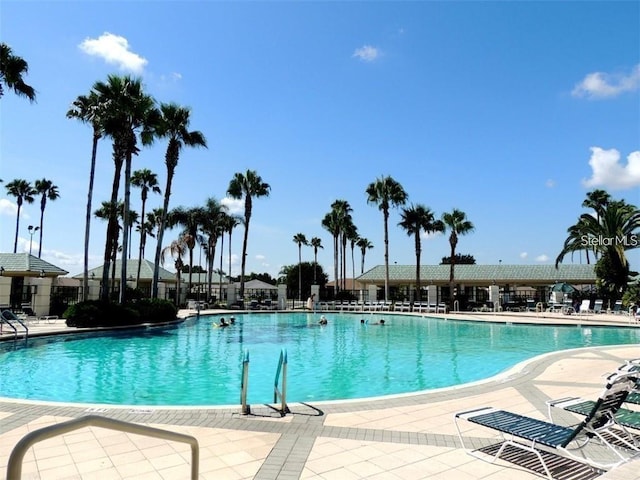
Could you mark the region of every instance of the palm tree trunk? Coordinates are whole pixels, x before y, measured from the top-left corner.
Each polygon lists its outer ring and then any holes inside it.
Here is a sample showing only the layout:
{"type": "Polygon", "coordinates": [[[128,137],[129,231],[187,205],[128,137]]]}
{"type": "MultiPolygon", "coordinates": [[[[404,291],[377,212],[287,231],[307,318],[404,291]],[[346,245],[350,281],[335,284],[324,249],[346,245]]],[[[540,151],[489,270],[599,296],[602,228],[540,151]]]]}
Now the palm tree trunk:
{"type": "Polygon", "coordinates": [[[220,264],[219,281],[219,285],[218,304],[221,305],[222,293],[222,271],[223,263],[224,241],[224,231],[220,237],[221,239],[220,264]]]}
{"type": "Polygon", "coordinates": [[[109,273],[111,261],[113,254],[114,246],[117,242],[118,231],[116,205],[117,205],[119,186],[122,166],[124,159],[121,154],[122,150],[120,144],[121,140],[114,140],[114,150],[113,154],[114,158],[115,168],[111,197],[111,206],[107,228],[107,232],[104,255],[102,281],[102,286],[101,297],[103,301],[109,301],[109,273]]]}
{"type": "Polygon", "coordinates": [[[388,236],[388,218],[389,214],[387,210],[383,211],[384,221],[384,251],[385,273],[385,301],[389,301],[389,262],[388,243],[389,245],[388,236]]]}
{"type": "Polygon", "coordinates": [[[421,253],[420,230],[415,235],[416,260],[416,301],[421,302],[421,284],[420,271],[421,253]]]}
{"type": "Polygon", "coordinates": [[[146,241],[145,216],[145,209],[146,199],[142,197],[141,213],[140,234],[140,238],[139,255],[138,264],[136,276],[136,288],[139,288],[139,282],[142,262],[144,254],[144,249],[146,241]]]}
{"type": "Polygon", "coordinates": [[[167,177],[164,200],[163,203],[163,209],[160,226],[158,232],[156,250],[154,264],[154,272],[152,284],[152,298],[158,298],[159,265],[160,267],[162,248],[162,244],[166,222],[170,196],[171,192],[171,186],[173,174],[174,173],[173,169],[168,166],[167,169],[167,177]]]}
{"type": "Polygon", "coordinates": [[[20,197],[17,202],[17,207],[16,224],[16,228],[14,246],[14,254],[17,253],[17,244],[18,238],[19,224],[21,205],[22,203],[20,197]]]}
{"type": "Polygon", "coordinates": [[[41,201],[41,208],[40,219],[39,232],[40,230],[39,236],[38,257],[39,258],[41,258],[42,243],[43,231],[43,221],[44,213],[46,205],[46,194],[43,194],[41,201]]]}
{"type": "Polygon", "coordinates": [[[83,301],[88,301],[88,273],[89,253],[90,231],[91,218],[92,200],[95,172],[96,159],[98,142],[100,137],[94,132],[92,146],[92,153],[90,169],[90,174],[87,201],[85,224],[84,253],[83,278],[83,301]]]}
{"type": "Polygon", "coordinates": [[[124,196],[123,229],[121,269],[120,279],[121,289],[120,287],[119,302],[123,305],[126,301],[127,261],[128,257],[130,221],[130,183],[131,175],[132,153],[130,149],[128,149],[126,155],[124,185],[124,196]]]}

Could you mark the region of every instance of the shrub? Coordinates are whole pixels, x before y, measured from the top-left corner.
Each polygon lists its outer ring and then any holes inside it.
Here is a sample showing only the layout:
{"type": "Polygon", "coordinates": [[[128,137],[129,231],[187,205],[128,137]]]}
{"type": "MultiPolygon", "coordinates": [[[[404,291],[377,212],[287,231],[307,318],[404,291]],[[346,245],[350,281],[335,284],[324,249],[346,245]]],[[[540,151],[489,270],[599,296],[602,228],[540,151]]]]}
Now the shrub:
{"type": "Polygon", "coordinates": [[[85,302],[81,302],[71,306],[64,313],[67,325],[71,327],[105,327],[137,325],[148,323],[160,323],[175,320],[177,311],[171,302],[164,300],[150,300],[146,299],[123,305],[115,303],[94,300],[85,302]]]}

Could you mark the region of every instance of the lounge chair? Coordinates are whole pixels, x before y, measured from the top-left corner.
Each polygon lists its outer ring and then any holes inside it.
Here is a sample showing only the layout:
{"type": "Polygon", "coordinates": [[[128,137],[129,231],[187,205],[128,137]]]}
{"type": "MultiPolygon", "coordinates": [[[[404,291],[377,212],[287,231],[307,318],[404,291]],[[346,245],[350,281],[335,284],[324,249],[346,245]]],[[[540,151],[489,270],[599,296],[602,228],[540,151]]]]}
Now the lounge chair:
{"type": "Polygon", "coordinates": [[[528,298],[530,299],[526,299],[526,307],[525,311],[528,312],[536,312],[536,304],[535,299],[528,298]]]}
{"type": "Polygon", "coordinates": [[[590,308],[590,300],[588,299],[583,299],[580,305],[579,310],[579,315],[587,314],[593,311],[590,308]]]}
{"type": "Polygon", "coordinates": [[[622,300],[617,300],[614,302],[614,306],[612,310],[612,313],[617,314],[629,314],[623,309],[623,305],[622,300]]]}
{"type": "Polygon", "coordinates": [[[602,309],[603,307],[603,300],[601,299],[596,299],[594,303],[594,306],[593,311],[595,314],[604,313],[602,309]]]}
{"type": "Polygon", "coordinates": [[[602,393],[582,422],[574,426],[565,426],[490,407],[484,407],[473,410],[456,413],[454,417],[455,424],[461,444],[471,455],[475,454],[465,446],[463,434],[458,421],[463,420],[499,432],[501,438],[500,445],[492,461],[497,460],[506,448],[511,447],[535,454],[549,479],[553,478],[550,469],[543,456],[544,450],[551,450],[598,468],[612,467],[628,461],[640,452],[633,438],[624,430],[618,429],[614,417],[621,407],[628,395],[638,382],[638,372],[617,372],[608,377],[606,385],[602,393]],[[578,455],[571,450],[582,449],[592,440],[596,439],[616,456],[616,461],[611,463],[603,463],[601,458],[596,459],[578,455]]]}

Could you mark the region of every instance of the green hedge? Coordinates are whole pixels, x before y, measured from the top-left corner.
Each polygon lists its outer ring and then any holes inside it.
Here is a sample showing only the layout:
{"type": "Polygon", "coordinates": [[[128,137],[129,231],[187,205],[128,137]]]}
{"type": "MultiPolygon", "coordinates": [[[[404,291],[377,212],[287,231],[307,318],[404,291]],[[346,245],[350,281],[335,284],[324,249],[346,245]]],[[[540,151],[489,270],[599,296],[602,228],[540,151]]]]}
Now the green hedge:
{"type": "Polygon", "coordinates": [[[171,301],[155,299],[145,299],[122,305],[122,304],[100,301],[93,301],[81,302],[68,307],[64,314],[68,327],[107,327],[136,325],[150,323],[162,323],[175,320],[177,312],[176,308],[171,301]]]}

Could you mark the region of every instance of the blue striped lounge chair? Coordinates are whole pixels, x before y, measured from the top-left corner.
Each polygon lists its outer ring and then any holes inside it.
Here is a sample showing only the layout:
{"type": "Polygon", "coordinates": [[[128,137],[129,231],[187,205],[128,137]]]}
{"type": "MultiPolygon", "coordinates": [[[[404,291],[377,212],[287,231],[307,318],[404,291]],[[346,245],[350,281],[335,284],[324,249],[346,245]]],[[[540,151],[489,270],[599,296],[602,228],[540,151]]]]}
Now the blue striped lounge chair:
{"type": "Polygon", "coordinates": [[[466,446],[463,433],[460,424],[461,420],[496,431],[500,437],[499,448],[491,461],[497,460],[506,448],[520,449],[536,456],[548,478],[552,480],[552,466],[547,464],[543,455],[544,451],[551,451],[598,468],[610,468],[629,461],[640,452],[639,448],[634,439],[629,437],[627,430],[620,430],[614,418],[630,393],[638,382],[638,372],[617,372],[608,377],[604,390],[580,423],[573,426],[565,426],[490,407],[484,407],[455,414],[454,421],[461,444],[473,457],[478,455],[466,446]],[[594,437],[611,453],[612,461],[605,464],[605,458],[600,455],[596,458],[590,458],[583,449],[594,437]]]}

